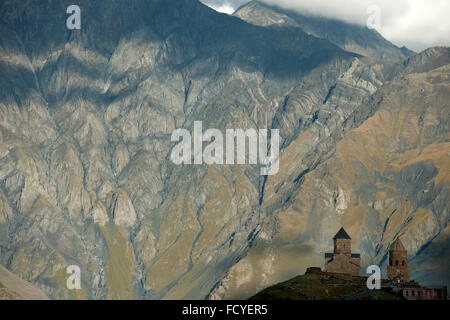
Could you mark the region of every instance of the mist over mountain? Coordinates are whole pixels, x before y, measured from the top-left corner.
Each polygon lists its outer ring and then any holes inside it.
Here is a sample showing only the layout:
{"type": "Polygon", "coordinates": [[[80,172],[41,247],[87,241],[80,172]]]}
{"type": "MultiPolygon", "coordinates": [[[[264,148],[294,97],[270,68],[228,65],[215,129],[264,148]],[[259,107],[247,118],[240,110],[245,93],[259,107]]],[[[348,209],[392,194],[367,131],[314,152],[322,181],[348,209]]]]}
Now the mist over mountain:
{"type": "Polygon", "coordinates": [[[19,277],[32,283],[52,299],[183,299],[246,298],[266,286],[300,273],[310,265],[323,265],[322,253],[330,247],[330,238],[342,224],[349,231],[365,265],[384,264],[389,245],[399,234],[408,250],[414,277],[426,283],[448,283],[449,157],[449,48],[433,48],[416,55],[391,44],[375,32],[323,19],[302,16],[253,3],[231,16],[217,12],[195,0],[121,0],[77,1],[81,11],[81,30],[66,29],[68,1],[7,0],[0,2],[0,264],[19,277]],[[175,165],[170,159],[172,131],[181,127],[191,131],[195,121],[202,121],[204,128],[280,129],[280,172],[273,176],[261,176],[259,165],[175,165]],[[81,267],[82,290],[66,289],[66,267],[73,264],[81,267]]]}
{"type": "Polygon", "coordinates": [[[367,27],[348,23],[333,19],[302,14],[292,10],[286,10],[257,1],[251,1],[241,7],[233,14],[236,16],[250,23],[261,26],[268,26],[290,28],[298,27],[305,32],[319,38],[325,39],[335,44],[345,50],[378,60],[394,60],[405,59],[414,53],[405,47],[399,48],[383,38],[377,31],[368,29],[367,27]]]}
{"type": "Polygon", "coordinates": [[[450,3],[445,0],[433,0],[429,1],[419,0],[400,0],[395,2],[387,0],[345,0],[339,1],[331,0],[317,0],[313,1],[303,0],[202,0],[202,2],[221,12],[232,14],[242,6],[254,1],[309,16],[320,17],[339,21],[354,25],[366,27],[367,23],[372,24],[373,19],[376,15],[377,24],[376,29],[388,40],[400,47],[405,46],[417,52],[423,51],[427,48],[437,46],[450,46],[450,40],[448,36],[450,32],[450,24],[447,18],[450,11],[450,3]]]}

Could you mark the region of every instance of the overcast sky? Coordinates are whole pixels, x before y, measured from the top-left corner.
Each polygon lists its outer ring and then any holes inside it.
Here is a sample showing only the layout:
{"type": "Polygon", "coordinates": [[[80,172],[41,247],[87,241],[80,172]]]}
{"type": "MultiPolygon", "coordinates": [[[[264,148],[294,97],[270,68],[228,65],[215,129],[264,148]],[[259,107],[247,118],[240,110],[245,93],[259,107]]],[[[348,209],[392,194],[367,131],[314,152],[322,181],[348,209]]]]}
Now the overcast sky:
{"type": "MultiPolygon", "coordinates": [[[[366,25],[369,15],[367,11],[370,6],[375,5],[380,8],[381,22],[379,32],[387,39],[400,47],[404,45],[413,50],[420,51],[432,46],[450,46],[450,0],[262,0],[268,3],[278,5],[285,8],[297,10],[301,12],[324,16],[362,25],[366,25]]],[[[218,11],[230,14],[241,5],[247,2],[247,0],[201,0],[218,11]]]]}

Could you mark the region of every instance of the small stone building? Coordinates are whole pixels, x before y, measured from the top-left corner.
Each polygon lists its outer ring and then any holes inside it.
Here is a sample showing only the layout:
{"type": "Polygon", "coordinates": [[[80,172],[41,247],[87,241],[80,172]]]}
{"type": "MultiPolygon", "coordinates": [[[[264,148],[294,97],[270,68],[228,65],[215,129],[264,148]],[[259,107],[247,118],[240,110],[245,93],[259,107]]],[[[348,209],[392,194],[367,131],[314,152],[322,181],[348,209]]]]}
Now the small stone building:
{"type": "Polygon", "coordinates": [[[401,289],[403,298],[410,300],[447,300],[448,293],[447,291],[447,287],[435,288],[408,287],[406,287],[401,289]]]}
{"type": "Polygon", "coordinates": [[[407,251],[399,238],[397,238],[391,246],[389,250],[389,264],[387,268],[387,273],[388,279],[392,280],[396,282],[409,282],[410,278],[408,263],[407,258],[407,251]]]}
{"type": "Polygon", "coordinates": [[[333,238],[334,242],[334,253],[325,253],[325,272],[337,273],[346,274],[354,276],[360,276],[360,254],[355,254],[351,252],[351,238],[342,227],[338,232],[333,238]]]}

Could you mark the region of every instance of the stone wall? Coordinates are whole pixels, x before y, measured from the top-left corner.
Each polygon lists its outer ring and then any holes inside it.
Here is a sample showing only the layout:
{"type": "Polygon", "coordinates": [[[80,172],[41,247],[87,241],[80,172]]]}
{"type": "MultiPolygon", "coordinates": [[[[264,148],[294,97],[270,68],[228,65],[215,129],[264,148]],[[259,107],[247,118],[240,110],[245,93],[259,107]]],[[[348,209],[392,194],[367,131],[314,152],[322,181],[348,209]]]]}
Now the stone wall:
{"type": "Polygon", "coordinates": [[[335,239],[334,242],[334,253],[344,253],[351,254],[351,239],[335,239]]]}
{"type": "Polygon", "coordinates": [[[448,293],[446,287],[442,288],[422,288],[412,287],[410,288],[403,288],[402,291],[402,295],[405,299],[410,300],[447,300],[448,293]]]}
{"type": "Polygon", "coordinates": [[[325,265],[325,271],[327,272],[348,274],[356,276],[360,276],[360,269],[359,258],[351,258],[349,254],[334,254],[333,258],[325,265]]]}

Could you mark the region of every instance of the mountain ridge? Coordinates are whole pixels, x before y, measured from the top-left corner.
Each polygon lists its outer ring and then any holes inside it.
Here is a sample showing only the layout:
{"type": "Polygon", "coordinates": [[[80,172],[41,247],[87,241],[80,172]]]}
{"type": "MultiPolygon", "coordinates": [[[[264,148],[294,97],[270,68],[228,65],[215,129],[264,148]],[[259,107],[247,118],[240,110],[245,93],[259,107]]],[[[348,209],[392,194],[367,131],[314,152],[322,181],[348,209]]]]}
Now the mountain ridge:
{"type": "MultiPolygon", "coordinates": [[[[1,2],[0,15],[0,89],[0,264],[15,274],[41,288],[51,299],[200,299],[244,296],[238,291],[243,288],[250,291],[277,280],[272,274],[296,271],[320,251],[327,246],[328,235],[341,221],[337,218],[349,208],[348,216],[358,222],[365,216],[348,205],[350,192],[326,179],[326,166],[339,166],[341,158],[334,155],[350,142],[346,137],[378,112],[385,99],[379,88],[393,80],[402,91],[402,73],[439,66],[443,69],[432,75],[433,83],[426,88],[439,97],[445,97],[445,88],[437,79],[446,75],[449,49],[432,49],[405,62],[378,63],[343,50],[329,41],[310,36],[298,29],[274,29],[252,25],[235,17],[218,13],[195,1],[81,1],[82,29],[69,31],[65,28],[66,8],[71,2],[49,1],[43,6],[36,0],[23,1],[18,8],[13,0],[1,2]],[[177,166],[170,162],[171,134],[176,128],[192,129],[194,121],[202,121],[205,128],[230,128],[279,129],[282,160],[279,175],[261,178],[257,165],[230,166],[177,166]],[[82,290],[74,293],[66,288],[66,266],[74,264],[81,267],[82,290]],[[313,210],[311,177],[317,175],[330,185],[319,185],[328,205],[313,210]],[[298,216],[286,209],[299,207],[298,198],[303,191],[311,201],[303,207],[311,210],[298,216]],[[256,282],[249,281],[257,271],[250,265],[256,254],[258,265],[265,268],[256,282]],[[290,260],[279,259],[287,265],[277,266],[269,259],[290,253],[290,260]]],[[[438,202],[433,210],[418,211],[428,227],[428,233],[415,240],[411,235],[416,230],[395,222],[391,232],[406,232],[409,236],[406,246],[427,247],[417,251],[419,260],[437,256],[447,240],[444,215],[438,202]]],[[[381,233],[392,217],[372,212],[358,237],[358,225],[346,230],[368,253],[368,259],[380,259],[386,251],[387,237],[380,246],[370,227],[381,233]]],[[[419,167],[441,184],[436,192],[445,200],[441,187],[446,165],[445,161],[419,167]]],[[[435,131],[425,131],[441,138],[449,131],[434,113],[422,123],[437,123],[435,131]]],[[[410,169],[389,177],[393,191],[403,190],[397,183],[417,173],[410,169]]],[[[440,159],[441,155],[428,147],[426,161],[440,159]]],[[[379,197],[376,207],[388,206],[391,200],[379,197]]],[[[437,109],[436,98],[420,101],[437,109]]],[[[426,77],[405,80],[426,84],[426,77]]],[[[448,276],[442,271],[438,279],[448,276]]]]}

